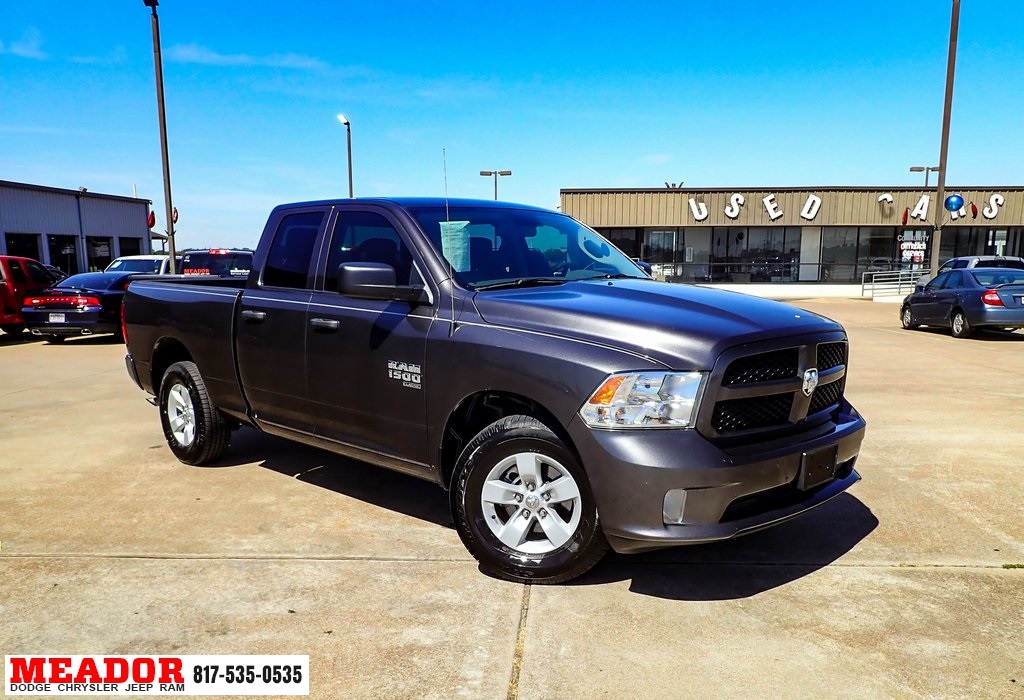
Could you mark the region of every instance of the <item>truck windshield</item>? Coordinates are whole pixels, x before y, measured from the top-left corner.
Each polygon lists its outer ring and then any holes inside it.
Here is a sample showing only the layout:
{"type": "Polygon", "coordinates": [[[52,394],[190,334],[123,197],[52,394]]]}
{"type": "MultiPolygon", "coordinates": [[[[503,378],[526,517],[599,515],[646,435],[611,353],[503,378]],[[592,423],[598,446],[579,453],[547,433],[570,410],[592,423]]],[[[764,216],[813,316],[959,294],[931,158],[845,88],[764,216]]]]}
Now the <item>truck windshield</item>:
{"type": "Polygon", "coordinates": [[[451,266],[455,280],[459,285],[469,289],[498,288],[506,286],[523,286],[524,282],[535,283],[554,283],[585,279],[619,277],[646,278],[645,274],[629,258],[596,232],[565,215],[549,212],[512,208],[455,206],[447,210],[443,207],[409,207],[410,211],[434,246],[451,266]]]}
{"type": "Polygon", "coordinates": [[[130,272],[158,274],[161,270],[163,260],[159,258],[145,259],[147,258],[118,258],[109,264],[104,271],[130,272]]]}

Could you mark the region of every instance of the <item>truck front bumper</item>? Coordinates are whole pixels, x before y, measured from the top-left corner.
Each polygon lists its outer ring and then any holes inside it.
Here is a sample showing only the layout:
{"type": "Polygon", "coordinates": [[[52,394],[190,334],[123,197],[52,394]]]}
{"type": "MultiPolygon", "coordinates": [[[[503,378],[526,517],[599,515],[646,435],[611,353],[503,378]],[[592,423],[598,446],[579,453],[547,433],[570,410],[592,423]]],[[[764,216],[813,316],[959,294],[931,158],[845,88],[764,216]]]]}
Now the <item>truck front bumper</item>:
{"type": "Polygon", "coordinates": [[[769,443],[724,449],[715,445],[694,430],[651,429],[645,430],[591,430],[577,416],[568,427],[590,481],[604,533],[615,552],[632,553],[679,545],[728,539],[776,525],[797,516],[833,498],[861,479],[854,468],[867,423],[844,399],[836,422],[808,438],[805,433],[769,443]],[[807,475],[800,472],[809,459],[822,455],[834,456],[835,476],[808,488],[807,475]]]}

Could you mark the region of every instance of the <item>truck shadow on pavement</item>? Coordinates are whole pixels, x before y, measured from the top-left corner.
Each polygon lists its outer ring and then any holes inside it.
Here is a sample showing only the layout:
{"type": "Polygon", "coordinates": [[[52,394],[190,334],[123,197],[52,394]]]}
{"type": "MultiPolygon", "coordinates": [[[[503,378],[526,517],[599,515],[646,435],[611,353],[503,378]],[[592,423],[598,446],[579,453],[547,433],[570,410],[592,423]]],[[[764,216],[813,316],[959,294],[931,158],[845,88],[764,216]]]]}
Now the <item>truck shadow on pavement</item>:
{"type": "Polygon", "coordinates": [[[673,600],[708,601],[747,598],[786,584],[831,564],[848,552],[876,528],[879,522],[867,506],[849,493],[844,493],[810,512],[779,526],[732,540],[681,547],[642,554],[620,555],[610,552],[593,570],[568,585],[576,586],[602,584],[630,580],[629,590],[635,593],[673,600]]]}
{"type": "MultiPolygon", "coordinates": [[[[846,492],[810,512],[777,527],[730,541],[681,547],[642,554],[620,555],[610,551],[594,569],[565,586],[592,586],[629,580],[632,593],[673,600],[707,601],[746,598],[786,584],[834,563],[874,530],[880,524],[867,506],[846,492]]],[[[454,527],[449,508],[447,493],[431,482],[244,428],[236,432],[226,455],[213,469],[255,463],[262,467],[336,493],[450,529],[454,527]]]]}
{"type": "Polygon", "coordinates": [[[227,467],[256,462],[262,467],[316,486],[389,510],[398,512],[448,528],[454,527],[449,508],[447,493],[434,483],[283,439],[261,433],[244,427],[233,434],[229,450],[216,466],[227,467]]]}

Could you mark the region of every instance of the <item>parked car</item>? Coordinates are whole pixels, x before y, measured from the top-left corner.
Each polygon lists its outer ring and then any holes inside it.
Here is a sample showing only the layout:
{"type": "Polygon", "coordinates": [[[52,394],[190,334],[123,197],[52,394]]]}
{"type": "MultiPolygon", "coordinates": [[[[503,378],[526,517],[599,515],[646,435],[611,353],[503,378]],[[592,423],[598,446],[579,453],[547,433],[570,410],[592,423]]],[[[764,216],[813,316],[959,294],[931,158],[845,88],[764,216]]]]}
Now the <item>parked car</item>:
{"type": "Polygon", "coordinates": [[[0,256],[0,329],[9,334],[21,333],[24,328],[24,320],[22,316],[22,308],[25,297],[43,290],[61,279],[59,271],[53,272],[37,260],[15,256],[0,256]]]}
{"type": "Polygon", "coordinates": [[[918,285],[915,292],[906,297],[901,307],[901,322],[904,329],[914,329],[923,325],[948,327],[955,338],[966,338],[979,328],[1024,329],[1024,269],[987,267],[976,268],[947,270],[925,285],[918,285]]]}
{"type": "Polygon", "coordinates": [[[936,276],[948,270],[957,269],[970,269],[979,267],[992,268],[1005,268],[1024,269],[1024,258],[1013,256],[979,255],[965,256],[949,259],[940,266],[936,276]]]}
{"type": "Polygon", "coordinates": [[[203,251],[188,251],[183,254],[180,269],[180,274],[191,275],[209,275],[222,277],[247,278],[252,267],[253,251],[224,249],[220,248],[203,251]]]}
{"type": "Polygon", "coordinates": [[[971,269],[979,267],[1024,269],[1024,258],[1013,256],[979,255],[963,256],[950,259],[941,264],[935,276],[927,274],[919,278],[918,284],[923,285],[944,272],[955,269],[971,269]]]}
{"type": "MultiPolygon", "coordinates": [[[[564,214],[525,205],[440,198],[338,200],[281,205],[272,211],[256,252],[254,272],[244,280],[206,277],[144,278],[132,281],[125,299],[126,368],[138,387],[155,396],[165,440],[175,457],[188,464],[214,463],[226,452],[233,428],[243,425],[434,481],[450,492],[451,517],[463,542],[486,572],[519,582],[556,583],[578,576],[599,561],[609,545],[621,554],[730,538],[787,521],[841,494],[861,478],[855,468],[866,423],[845,397],[849,346],[840,323],[781,303],[732,292],[654,281],[600,234],[564,214]]],[[[822,527],[841,531],[839,519],[822,527]]]]}
{"type": "Polygon", "coordinates": [[[121,334],[121,308],[125,291],[134,273],[129,272],[91,272],[70,276],[42,292],[26,297],[22,311],[26,326],[33,334],[42,336],[50,343],[62,342],[68,336],[104,333],[121,334]]]}
{"type": "MultiPolygon", "coordinates": [[[[170,255],[135,255],[118,257],[105,268],[104,272],[133,272],[139,274],[170,274],[170,255]]],[[[176,268],[180,270],[181,262],[181,257],[176,255],[176,268]]]]}

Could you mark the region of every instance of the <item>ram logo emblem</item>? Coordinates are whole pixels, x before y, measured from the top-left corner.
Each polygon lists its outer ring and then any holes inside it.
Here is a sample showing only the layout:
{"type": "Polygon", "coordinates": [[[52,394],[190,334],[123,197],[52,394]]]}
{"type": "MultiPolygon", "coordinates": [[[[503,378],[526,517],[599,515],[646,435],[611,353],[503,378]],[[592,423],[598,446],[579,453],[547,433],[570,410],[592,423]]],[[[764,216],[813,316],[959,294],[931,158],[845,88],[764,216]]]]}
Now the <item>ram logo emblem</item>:
{"type": "Polygon", "coordinates": [[[819,383],[819,376],[817,368],[811,368],[804,372],[803,377],[802,390],[806,397],[810,397],[819,383]]]}

